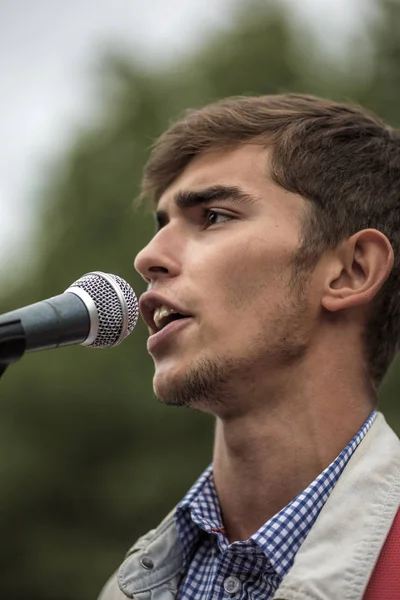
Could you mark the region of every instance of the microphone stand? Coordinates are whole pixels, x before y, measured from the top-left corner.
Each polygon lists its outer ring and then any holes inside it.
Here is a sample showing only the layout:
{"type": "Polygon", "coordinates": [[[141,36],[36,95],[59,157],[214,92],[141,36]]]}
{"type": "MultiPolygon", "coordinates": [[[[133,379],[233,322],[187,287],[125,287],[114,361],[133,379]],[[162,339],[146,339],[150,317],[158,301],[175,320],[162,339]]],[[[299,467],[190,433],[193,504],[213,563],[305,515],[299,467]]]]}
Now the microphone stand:
{"type": "Polygon", "coordinates": [[[8,366],[14,362],[18,361],[24,353],[26,344],[25,333],[20,320],[16,320],[12,322],[0,324],[0,378],[8,366]]]}

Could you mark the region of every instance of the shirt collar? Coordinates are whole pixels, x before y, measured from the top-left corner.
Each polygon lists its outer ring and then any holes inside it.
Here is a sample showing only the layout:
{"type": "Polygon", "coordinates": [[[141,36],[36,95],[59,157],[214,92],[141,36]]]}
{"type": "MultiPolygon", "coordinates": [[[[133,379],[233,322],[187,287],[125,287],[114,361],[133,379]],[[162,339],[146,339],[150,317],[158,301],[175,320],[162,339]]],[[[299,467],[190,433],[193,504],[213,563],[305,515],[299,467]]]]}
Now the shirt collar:
{"type": "MultiPolygon", "coordinates": [[[[302,492],[280,511],[270,519],[245,542],[234,542],[239,546],[256,545],[268,559],[275,570],[282,579],[292,565],[297,552],[310,530],[347,463],[375,420],[377,412],[373,411],[365,423],[334,461],[302,492]]],[[[228,541],[224,530],[219,503],[214,483],[212,465],[209,465],[178,505],[175,515],[175,519],[183,551],[183,561],[185,569],[189,564],[202,535],[211,535],[215,536],[221,551],[228,546],[228,541]]]]}

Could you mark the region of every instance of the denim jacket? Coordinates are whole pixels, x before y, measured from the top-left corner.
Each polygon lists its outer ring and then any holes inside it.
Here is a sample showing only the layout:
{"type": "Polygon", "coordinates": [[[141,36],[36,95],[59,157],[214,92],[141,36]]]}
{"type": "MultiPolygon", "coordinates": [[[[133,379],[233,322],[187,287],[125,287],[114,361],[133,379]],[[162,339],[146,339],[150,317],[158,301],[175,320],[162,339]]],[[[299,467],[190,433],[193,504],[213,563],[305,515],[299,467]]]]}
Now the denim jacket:
{"type": "MultiPolygon", "coordinates": [[[[368,434],[354,453],[317,519],[313,527],[297,554],[293,565],[273,597],[274,600],[362,600],[366,588],[383,545],[400,505],[400,440],[386,422],[382,414],[378,413],[377,417],[368,434]]],[[[128,552],[122,565],[105,586],[98,600],[125,600],[130,597],[139,600],[175,600],[181,575],[182,551],[172,511],[157,528],[139,539],[128,552]]]]}

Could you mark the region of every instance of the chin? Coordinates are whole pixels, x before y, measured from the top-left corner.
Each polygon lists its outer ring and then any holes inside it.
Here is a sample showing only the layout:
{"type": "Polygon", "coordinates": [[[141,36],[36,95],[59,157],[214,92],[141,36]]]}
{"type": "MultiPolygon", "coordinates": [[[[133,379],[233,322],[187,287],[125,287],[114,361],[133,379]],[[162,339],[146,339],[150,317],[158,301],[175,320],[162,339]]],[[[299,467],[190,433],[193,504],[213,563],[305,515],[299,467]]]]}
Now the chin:
{"type": "Polygon", "coordinates": [[[186,365],[184,369],[181,364],[179,369],[156,369],[153,381],[154,393],[163,403],[176,406],[191,406],[209,412],[215,406],[220,404],[229,394],[229,378],[227,374],[226,364],[213,360],[203,358],[190,366],[186,365]]]}
{"type": "Polygon", "coordinates": [[[188,406],[191,404],[190,399],[183,399],[177,391],[178,388],[170,384],[171,385],[160,384],[155,382],[153,386],[154,393],[158,400],[162,402],[163,404],[171,406],[188,406]]]}
{"type": "Polygon", "coordinates": [[[172,405],[182,405],[186,404],[178,400],[179,393],[178,390],[182,388],[181,376],[177,373],[173,373],[172,369],[157,369],[153,379],[153,387],[154,393],[159,400],[165,404],[172,405]]]}

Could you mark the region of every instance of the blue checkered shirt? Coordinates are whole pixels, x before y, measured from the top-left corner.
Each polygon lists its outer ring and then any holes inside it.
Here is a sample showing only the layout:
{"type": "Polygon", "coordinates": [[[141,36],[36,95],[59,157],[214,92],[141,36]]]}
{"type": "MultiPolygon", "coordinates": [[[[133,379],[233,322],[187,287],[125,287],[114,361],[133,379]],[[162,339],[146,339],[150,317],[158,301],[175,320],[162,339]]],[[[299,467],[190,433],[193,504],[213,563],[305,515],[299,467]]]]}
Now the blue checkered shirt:
{"type": "Polygon", "coordinates": [[[175,518],[179,536],[183,550],[183,565],[185,574],[181,581],[178,593],[179,600],[229,600],[266,600],[270,599],[293,564],[295,556],[353,453],[368,431],[376,416],[374,410],[362,427],[339,455],[310,485],[278,513],[270,519],[246,541],[237,541],[230,544],[225,534],[213,478],[212,466],[207,468],[177,507],[175,518]]]}

